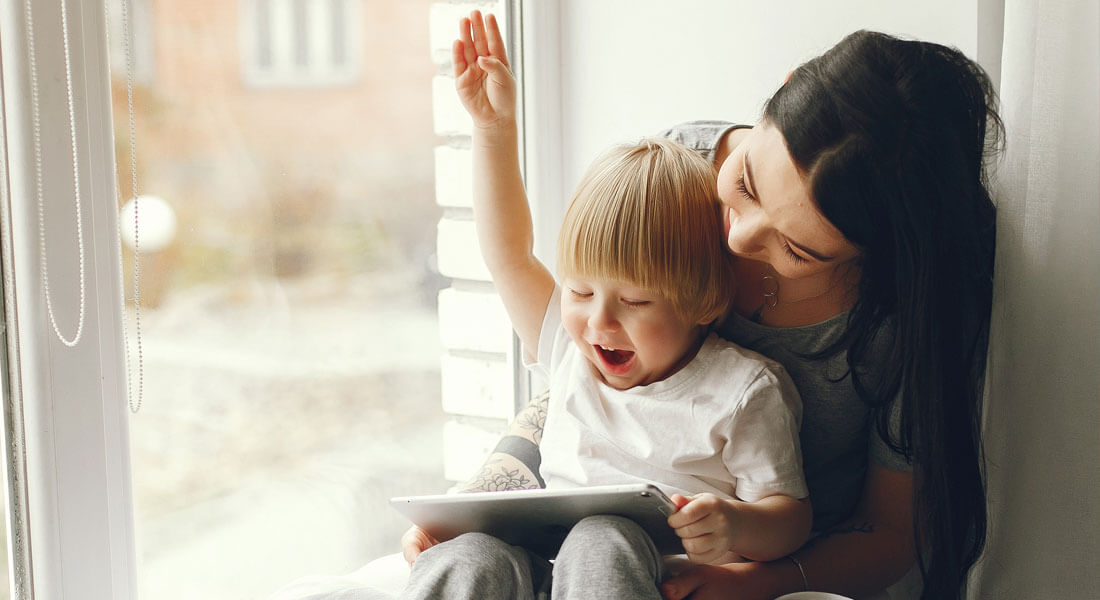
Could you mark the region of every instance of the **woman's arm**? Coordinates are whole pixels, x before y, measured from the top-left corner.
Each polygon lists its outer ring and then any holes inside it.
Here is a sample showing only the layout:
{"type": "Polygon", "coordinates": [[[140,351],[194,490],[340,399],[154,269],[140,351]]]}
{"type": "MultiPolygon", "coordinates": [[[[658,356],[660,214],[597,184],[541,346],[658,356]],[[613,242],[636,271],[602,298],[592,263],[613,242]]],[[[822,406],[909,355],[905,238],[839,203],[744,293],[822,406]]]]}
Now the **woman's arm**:
{"type": "Polygon", "coordinates": [[[495,450],[488,456],[482,467],[473,477],[456,487],[454,491],[463,492],[497,491],[542,488],[544,483],[538,473],[541,456],[538,449],[545,424],[549,395],[547,391],[534,398],[517,415],[503,435],[495,450]]]}
{"type": "MultiPolygon", "coordinates": [[[[821,534],[793,555],[802,566],[809,589],[836,593],[859,599],[882,590],[898,580],[911,568],[915,559],[912,525],[912,474],[870,466],[861,503],[854,518],[821,534]]],[[[700,566],[665,583],[661,588],[667,599],[679,600],[693,593],[692,600],[770,600],[780,595],[804,590],[802,575],[794,561],[785,558],[770,562],[736,563],[719,566],[700,566]]]]}
{"type": "Polygon", "coordinates": [[[858,598],[884,589],[898,580],[911,568],[915,561],[915,547],[912,514],[913,475],[909,472],[891,470],[871,465],[868,471],[863,498],[854,518],[823,533],[795,554],[802,564],[812,588],[835,592],[858,598]]]}

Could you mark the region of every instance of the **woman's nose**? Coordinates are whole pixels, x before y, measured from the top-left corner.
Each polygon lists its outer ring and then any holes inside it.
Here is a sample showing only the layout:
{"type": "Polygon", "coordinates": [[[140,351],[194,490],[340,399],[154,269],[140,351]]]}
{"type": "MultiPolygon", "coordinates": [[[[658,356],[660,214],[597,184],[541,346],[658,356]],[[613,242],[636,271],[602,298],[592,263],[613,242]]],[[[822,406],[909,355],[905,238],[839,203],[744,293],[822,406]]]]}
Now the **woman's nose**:
{"type": "Polygon", "coordinates": [[[746,206],[739,206],[730,216],[730,229],[727,241],[731,251],[740,255],[748,255],[762,250],[770,229],[766,213],[758,207],[746,204],[746,206]]]}

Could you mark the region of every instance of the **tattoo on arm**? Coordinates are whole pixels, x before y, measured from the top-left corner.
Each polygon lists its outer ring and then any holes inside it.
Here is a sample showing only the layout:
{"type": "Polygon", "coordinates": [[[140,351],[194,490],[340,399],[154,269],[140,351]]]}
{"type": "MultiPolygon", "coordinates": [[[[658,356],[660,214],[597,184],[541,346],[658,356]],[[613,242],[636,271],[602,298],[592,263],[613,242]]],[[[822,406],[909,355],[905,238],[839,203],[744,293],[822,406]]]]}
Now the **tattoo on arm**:
{"type": "Polygon", "coordinates": [[[545,424],[549,399],[549,392],[547,391],[532,399],[528,406],[517,415],[515,421],[515,425],[528,437],[537,445],[540,443],[545,424]]]}
{"type": "Polygon", "coordinates": [[[506,491],[538,488],[539,486],[529,471],[522,463],[507,455],[496,455],[485,463],[479,472],[461,487],[461,492],[493,491],[506,491]]]}
{"type": "Polygon", "coordinates": [[[541,488],[545,485],[538,473],[541,458],[538,447],[545,425],[549,396],[548,390],[534,398],[514,419],[495,450],[491,453],[478,473],[457,488],[461,492],[500,491],[541,488]]]}

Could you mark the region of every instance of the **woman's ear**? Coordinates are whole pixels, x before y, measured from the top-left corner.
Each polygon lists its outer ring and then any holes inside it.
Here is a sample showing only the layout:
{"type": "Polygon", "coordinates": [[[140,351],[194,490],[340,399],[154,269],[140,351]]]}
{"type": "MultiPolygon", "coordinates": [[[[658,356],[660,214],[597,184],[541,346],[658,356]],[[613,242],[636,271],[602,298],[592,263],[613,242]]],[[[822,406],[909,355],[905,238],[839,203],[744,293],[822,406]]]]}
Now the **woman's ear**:
{"type": "Polygon", "coordinates": [[[789,71],[784,80],[784,84],[788,82],[793,74],[793,70],[791,71],[789,71]]]}

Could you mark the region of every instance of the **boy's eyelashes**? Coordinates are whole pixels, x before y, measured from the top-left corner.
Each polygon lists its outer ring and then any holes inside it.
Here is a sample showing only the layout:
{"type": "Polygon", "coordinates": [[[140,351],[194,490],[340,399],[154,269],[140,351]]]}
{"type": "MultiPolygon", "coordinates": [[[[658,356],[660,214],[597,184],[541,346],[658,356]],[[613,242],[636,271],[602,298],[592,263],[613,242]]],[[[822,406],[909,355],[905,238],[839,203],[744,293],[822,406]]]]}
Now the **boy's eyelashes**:
{"type": "MultiPolygon", "coordinates": [[[[642,299],[637,299],[624,297],[620,297],[619,301],[625,305],[631,307],[639,307],[648,305],[652,303],[652,300],[642,299]]],[[[579,299],[586,299],[594,296],[593,292],[571,288],[567,288],[567,289],[571,295],[579,299]]]]}

